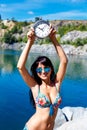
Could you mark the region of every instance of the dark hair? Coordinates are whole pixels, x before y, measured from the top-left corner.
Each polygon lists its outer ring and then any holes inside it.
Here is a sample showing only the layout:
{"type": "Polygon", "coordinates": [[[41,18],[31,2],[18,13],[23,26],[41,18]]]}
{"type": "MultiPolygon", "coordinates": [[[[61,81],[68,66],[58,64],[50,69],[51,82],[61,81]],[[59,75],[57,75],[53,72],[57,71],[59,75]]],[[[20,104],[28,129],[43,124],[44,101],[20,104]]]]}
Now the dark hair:
{"type": "MultiPolygon", "coordinates": [[[[37,58],[32,65],[31,68],[32,75],[37,83],[38,83],[40,86],[42,82],[40,78],[41,77],[38,77],[36,70],[37,67],[39,63],[44,64],[42,65],[47,66],[51,68],[52,72],[51,73],[50,79],[53,83],[55,80],[55,74],[53,66],[51,60],[45,56],[41,56],[37,57],[37,58]]],[[[35,109],[35,104],[33,96],[31,90],[30,91],[29,97],[31,102],[31,103],[34,107],[35,109]]]]}
{"type": "Polygon", "coordinates": [[[51,61],[48,57],[44,56],[41,56],[37,57],[37,58],[32,65],[31,68],[32,75],[38,84],[41,85],[42,81],[41,80],[38,76],[36,70],[37,67],[39,63],[44,64],[42,65],[47,66],[51,68],[52,72],[50,78],[51,81],[54,81],[55,79],[55,74],[53,66],[51,61]]]}

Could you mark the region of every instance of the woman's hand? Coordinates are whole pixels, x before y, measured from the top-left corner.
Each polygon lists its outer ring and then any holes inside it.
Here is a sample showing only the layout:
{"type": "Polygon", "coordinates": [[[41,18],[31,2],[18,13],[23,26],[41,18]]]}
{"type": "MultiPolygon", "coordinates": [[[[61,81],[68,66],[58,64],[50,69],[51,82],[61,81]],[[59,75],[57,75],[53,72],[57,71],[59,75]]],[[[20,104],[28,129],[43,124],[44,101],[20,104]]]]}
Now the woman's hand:
{"type": "Polygon", "coordinates": [[[50,27],[50,32],[49,36],[52,42],[56,37],[56,31],[51,25],[50,27]]]}
{"type": "Polygon", "coordinates": [[[27,37],[31,44],[33,44],[35,39],[35,35],[34,30],[32,27],[28,33],[27,32],[27,37]]]}

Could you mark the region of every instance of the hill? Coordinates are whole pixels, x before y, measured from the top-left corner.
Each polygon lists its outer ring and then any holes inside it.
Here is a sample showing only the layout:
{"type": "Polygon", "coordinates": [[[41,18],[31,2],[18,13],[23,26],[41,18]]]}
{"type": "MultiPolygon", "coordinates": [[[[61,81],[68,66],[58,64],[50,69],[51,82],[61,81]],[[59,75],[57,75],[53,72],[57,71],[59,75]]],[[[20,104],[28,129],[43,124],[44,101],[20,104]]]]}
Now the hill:
{"type": "MultiPolygon", "coordinates": [[[[0,45],[2,45],[3,43],[7,43],[7,44],[13,44],[13,43],[17,43],[17,42],[19,43],[19,42],[25,42],[26,43],[27,42],[27,36],[26,35],[27,35],[27,33],[32,25],[33,24],[35,23],[31,21],[30,22],[24,21],[24,22],[18,22],[18,21],[2,20],[0,21],[0,45]]],[[[81,20],[77,21],[77,20],[53,20],[53,21],[49,21],[56,30],[57,32],[57,38],[59,42],[61,42],[63,44],[74,44],[73,42],[73,40],[69,42],[69,38],[68,41],[67,40],[64,40],[64,38],[67,39],[66,37],[64,37],[65,35],[69,37],[69,36],[72,37],[72,35],[67,35],[67,32],[69,34],[70,31],[70,34],[72,34],[71,32],[74,31],[74,34],[73,35],[76,36],[77,33],[77,31],[81,31],[79,32],[81,34],[80,32],[82,32],[83,33],[85,31],[86,32],[87,31],[87,21],[81,21],[81,20]],[[61,39],[63,39],[62,41],[65,41],[63,43],[61,42],[61,39]],[[62,37],[63,37],[63,38],[62,37]]],[[[43,42],[42,41],[39,40],[38,43],[41,44],[41,41],[42,43],[49,43],[49,39],[43,40],[43,42]]],[[[86,34],[84,38],[81,38],[81,39],[85,39],[83,45],[87,43],[87,35],[86,34]]],[[[76,46],[81,45],[81,43],[80,44],[75,43],[76,46]]],[[[70,40],[71,40],[71,37],[70,40]]],[[[78,35],[79,35],[79,34],[78,35]]],[[[74,41],[75,42],[75,41],[74,41]]]]}

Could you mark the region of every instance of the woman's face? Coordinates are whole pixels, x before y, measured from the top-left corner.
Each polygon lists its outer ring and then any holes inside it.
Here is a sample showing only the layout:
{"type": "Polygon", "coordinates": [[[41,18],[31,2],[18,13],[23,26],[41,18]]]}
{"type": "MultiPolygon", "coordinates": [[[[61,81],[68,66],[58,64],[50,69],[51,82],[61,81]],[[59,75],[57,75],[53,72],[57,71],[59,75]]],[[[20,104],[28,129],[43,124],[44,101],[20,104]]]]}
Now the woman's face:
{"type": "Polygon", "coordinates": [[[50,78],[51,72],[51,68],[48,66],[44,66],[43,64],[39,63],[36,70],[38,76],[43,80],[49,80],[50,78]]]}

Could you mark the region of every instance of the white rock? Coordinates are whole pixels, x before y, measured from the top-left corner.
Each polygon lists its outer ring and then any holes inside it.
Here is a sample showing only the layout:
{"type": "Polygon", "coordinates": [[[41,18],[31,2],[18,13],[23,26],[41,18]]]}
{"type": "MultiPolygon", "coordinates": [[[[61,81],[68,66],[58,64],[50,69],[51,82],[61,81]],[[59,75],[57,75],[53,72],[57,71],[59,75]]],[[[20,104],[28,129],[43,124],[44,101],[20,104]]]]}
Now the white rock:
{"type": "Polygon", "coordinates": [[[55,122],[54,130],[56,130],[56,128],[57,128],[62,125],[62,124],[66,122],[65,116],[64,115],[61,109],[58,109],[58,113],[56,117],[55,122]]]}
{"type": "Polygon", "coordinates": [[[87,126],[86,121],[87,123],[87,108],[81,107],[64,107],[63,109],[59,109],[55,122],[54,130],[87,130],[87,126]],[[68,122],[66,119],[67,116],[68,122]]]}
{"type": "Polygon", "coordinates": [[[55,130],[87,130],[87,117],[83,117],[85,118],[75,119],[75,120],[64,123],[61,127],[60,127],[55,130]]]}
{"type": "Polygon", "coordinates": [[[66,34],[61,38],[61,42],[66,41],[75,41],[76,39],[81,38],[79,39],[87,38],[87,31],[79,31],[75,30],[70,32],[69,32],[66,34]]]}

